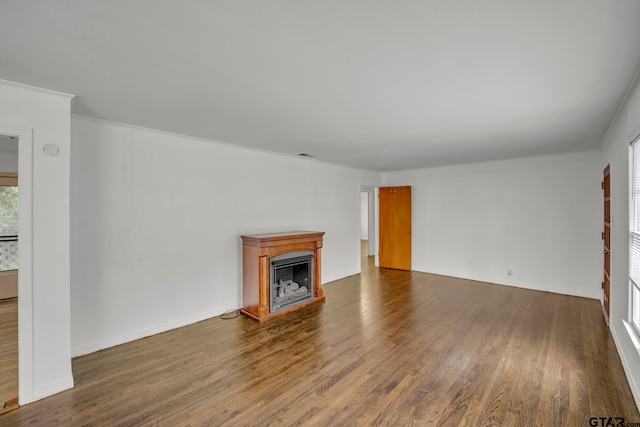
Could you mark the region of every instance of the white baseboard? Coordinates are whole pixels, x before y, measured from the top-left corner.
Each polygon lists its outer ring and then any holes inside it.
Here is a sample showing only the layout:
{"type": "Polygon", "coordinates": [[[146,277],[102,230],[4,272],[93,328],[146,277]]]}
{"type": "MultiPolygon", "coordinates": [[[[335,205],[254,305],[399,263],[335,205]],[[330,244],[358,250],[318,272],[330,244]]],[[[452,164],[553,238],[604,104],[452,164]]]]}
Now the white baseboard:
{"type": "Polygon", "coordinates": [[[352,276],[362,273],[361,272],[360,270],[351,270],[337,275],[333,275],[327,278],[323,276],[323,286],[329,283],[352,276]]]}
{"type": "MultiPolygon", "coordinates": [[[[69,377],[44,385],[36,387],[34,390],[31,402],[35,401],[72,388],[74,387],[74,382],[73,377],[69,377]]],[[[22,406],[23,402],[20,402],[22,406]]],[[[30,402],[24,402],[29,404],[30,402]]]]}
{"type": "Polygon", "coordinates": [[[241,305],[240,303],[234,307],[218,308],[183,318],[128,333],[89,344],[78,346],[71,349],[71,357],[77,357],[118,345],[164,332],[191,324],[214,317],[218,316],[229,310],[238,309],[241,305]]]}
{"type": "Polygon", "coordinates": [[[599,291],[590,291],[559,287],[541,284],[534,284],[517,282],[513,281],[507,282],[496,281],[495,278],[484,277],[475,275],[461,274],[454,272],[444,272],[430,271],[424,267],[414,266],[414,270],[427,273],[452,277],[482,282],[499,285],[554,293],[593,299],[600,299],[601,295],[599,291]]]}
{"type": "MultiPolygon", "coordinates": [[[[625,346],[621,345],[621,341],[618,335],[616,328],[610,326],[611,333],[619,355],[634,399],[639,410],[640,410],[640,388],[634,376],[634,371],[629,362],[627,355],[624,350],[625,346]]],[[[630,330],[631,326],[622,319],[623,328],[626,329],[625,333],[628,333],[633,345],[640,354],[640,343],[634,339],[634,333],[630,330]]]]}

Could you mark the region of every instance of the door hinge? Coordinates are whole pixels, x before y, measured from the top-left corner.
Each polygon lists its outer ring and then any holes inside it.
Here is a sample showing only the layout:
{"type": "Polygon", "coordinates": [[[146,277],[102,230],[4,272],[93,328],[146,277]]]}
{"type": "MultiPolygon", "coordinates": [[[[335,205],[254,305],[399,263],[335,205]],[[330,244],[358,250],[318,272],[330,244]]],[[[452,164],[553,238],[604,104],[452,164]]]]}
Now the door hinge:
{"type": "Polygon", "coordinates": [[[601,189],[604,190],[604,181],[602,181],[601,184],[601,189]]]}
{"type": "Polygon", "coordinates": [[[601,288],[604,289],[604,285],[605,285],[604,281],[602,282],[601,283],[601,288]]]}
{"type": "Polygon", "coordinates": [[[605,238],[605,233],[603,232],[601,232],[601,239],[604,240],[605,238]]]}

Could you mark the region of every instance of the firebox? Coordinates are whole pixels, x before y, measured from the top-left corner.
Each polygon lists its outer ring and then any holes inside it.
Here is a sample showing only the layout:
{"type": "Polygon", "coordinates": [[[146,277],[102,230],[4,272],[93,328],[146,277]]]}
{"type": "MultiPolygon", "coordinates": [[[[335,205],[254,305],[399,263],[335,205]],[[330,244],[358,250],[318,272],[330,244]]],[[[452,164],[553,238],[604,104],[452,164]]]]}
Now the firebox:
{"type": "Polygon", "coordinates": [[[273,313],[288,307],[295,305],[313,298],[313,253],[309,251],[297,251],[279,255],[271,258],[270,263],[270,312],[273,313]]]}

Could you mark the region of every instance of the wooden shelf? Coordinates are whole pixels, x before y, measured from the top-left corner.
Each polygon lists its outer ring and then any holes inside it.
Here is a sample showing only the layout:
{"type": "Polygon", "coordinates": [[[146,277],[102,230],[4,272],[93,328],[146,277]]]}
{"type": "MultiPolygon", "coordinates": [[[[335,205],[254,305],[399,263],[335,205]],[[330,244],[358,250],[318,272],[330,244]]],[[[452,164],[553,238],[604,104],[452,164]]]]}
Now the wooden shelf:
{"type": "Polygon", "coordinates": [[[247,317],[261,323],[311,305],[326,301],[321,286],[321,253],[324,232],[306,231],[286,232],[241,236],[243,245],[243,308],[239,311],[247,317]],[[270,313],[270,259],[275,256],[295,251],[310,251],[313,255],[313,294],[312,299],[303,301],[299,304],[270,313]]]}

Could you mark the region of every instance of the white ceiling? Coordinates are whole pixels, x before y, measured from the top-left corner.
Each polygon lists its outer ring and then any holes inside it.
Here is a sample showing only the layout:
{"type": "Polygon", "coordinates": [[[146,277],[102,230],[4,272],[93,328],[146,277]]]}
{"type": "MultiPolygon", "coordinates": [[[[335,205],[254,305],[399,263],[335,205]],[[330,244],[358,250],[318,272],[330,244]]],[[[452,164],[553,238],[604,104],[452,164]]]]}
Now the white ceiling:
{"type": "Polygon", "coordinates": [[[0,0],[0,78],[74,94],[73,113],[288,154],[311,153],[321,160],[374,170],[392,170],[594,148],[599,144],[640,65],[640,2],[636,0],[455,0],[375,0],[271,1],[121,0],[0,0]]]}

